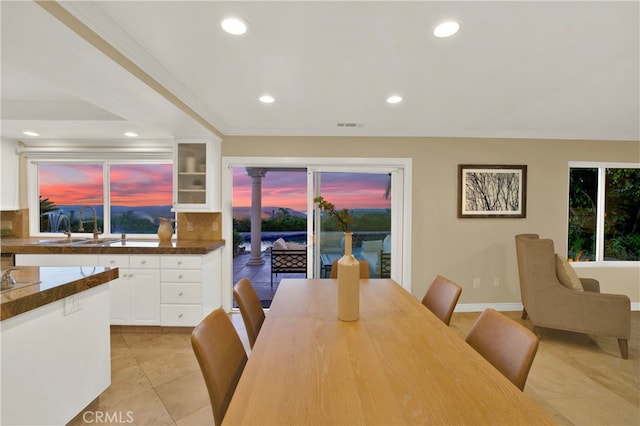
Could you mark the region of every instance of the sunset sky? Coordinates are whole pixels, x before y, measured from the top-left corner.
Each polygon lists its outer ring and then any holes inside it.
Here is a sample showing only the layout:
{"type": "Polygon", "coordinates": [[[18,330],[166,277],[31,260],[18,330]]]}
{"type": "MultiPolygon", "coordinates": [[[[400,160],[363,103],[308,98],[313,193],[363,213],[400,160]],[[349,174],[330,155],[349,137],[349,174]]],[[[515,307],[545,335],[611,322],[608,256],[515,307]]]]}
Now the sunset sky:
{"type": "MultiPolygon", "coordinates": [[[[113,205],[126,206],[171,205],[173,196],[172,191],[172,164],[133,165],[112,165],[110,169],[111,181],[111,197],[113,205]]],[[[90,205],[103,204],[103,169],[101,164],[41,164],[39,168],[40,194],[43,198],[47,198],[59,205],[90,205]]]]}
{"type": "MultiPolygon", "coordinates": [[[[103,176],[101,164],[40,164],[39,169],[40,195],[59,205],[94,205],[103,203],[103,176]]],[[[111,165],[111,204],[121,206],[172,205],[172,164],[152,165],[111,165]]],[[[337,208],[390,208],[390,201],[383,198],[389,178],[387,174],[334,173],[322,173],[321,192],[325,199],[335,204],[337,208]]],[[[269,171],[262,180],[262,206],[287,207],[296,210],[306,211],[306,172],[269,171]]],[[[251,180],[244,167],[236,167],[233,171],[233,207],[247,207],[251,205],[251,180]]]]}
{"type": "MultiPolygon", "coordinates": [[[[321,192],[326,199],[334,204],[338,209],[347,208],[390,208],[390,200],[385,200],[383,196],[390,176],[386,174],[337,173],[323,173],[321,181],[321,192]]],[[[262,206],[268,206],[289,207],[295,210],[305,211],[307,207],[306,192],[307,186],[306,182],[307,176],[306,172],[289,172],[269,171],[262,180],[262,206]]],[[[236,167],[233,171],[234,190],[233,195],[233,207],[247,207],[251,205],[251,177],[247,175],[245,167],[236,167]]]]}

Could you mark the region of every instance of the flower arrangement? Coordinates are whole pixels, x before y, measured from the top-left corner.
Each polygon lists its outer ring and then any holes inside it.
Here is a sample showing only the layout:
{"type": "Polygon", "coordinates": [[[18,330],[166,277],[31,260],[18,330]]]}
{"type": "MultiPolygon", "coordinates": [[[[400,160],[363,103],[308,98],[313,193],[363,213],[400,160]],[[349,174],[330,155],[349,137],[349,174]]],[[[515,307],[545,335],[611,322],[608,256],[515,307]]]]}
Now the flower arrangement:
{"type": "Polygon", "coordinates": [[[348,232],[348,225],[352,222],[353,218],[348,209],[343,209],[339,211],[335,210],[335,205],[327,201],[321,196],[314,198],[314,202],[317,204],[320,209],[324,210],[328,213],[330,217],[334,217],[338,221],[340,228],[343,232],[348,232]]]}

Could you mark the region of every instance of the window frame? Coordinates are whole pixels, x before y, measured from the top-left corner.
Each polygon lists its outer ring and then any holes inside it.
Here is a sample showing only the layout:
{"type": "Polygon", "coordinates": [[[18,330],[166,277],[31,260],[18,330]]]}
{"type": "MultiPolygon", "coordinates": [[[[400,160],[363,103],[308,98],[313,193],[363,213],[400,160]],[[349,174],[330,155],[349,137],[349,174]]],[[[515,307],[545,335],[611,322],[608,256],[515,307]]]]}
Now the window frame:
{"type": "Polygon", "coordinates": [[[640,163],[600,162],[573,161],[568,163],[567,178],[567,198],[566,235],[567,251],[569,246],[569,190],[571,173],[572,169],[582,168],[597,169],[598,174],[597,179],[597,193],[596,236],[596,249],[595,247],[596,258],[594,261],[580,262],[572,262],[573,267],[635,267],[640,266],[640,261],[624,261],[618,260],[608,261],[604,260],[604,247],[605,239],[604,230],[605,226],[606,178],[606,169],[618,169],[622,168],[631,169],[640,169],[640,163]]]}
{"type": "MultiPolygon", "coordinates": [[[[103,217],[104,229],[101,238],[112,238],[121,234],[111,234],[110,190],[110,166],[128,164],[173,164],[173,146],[160,145],[156,147],[146,147],[142,149],[131,149],[121,148],[103,149],[81,148],[76,150],[71,148],[47,150],[37,147],[30,149],[24,147],[21,151],[27,159],[27,200],[29,208],[29,235],[35,237],[45,237],[60,236],[60,233],[40,232],[39,185],[38,166],[43,163],[50,164],[58,163],[71,164],[100,164],[103,168],[103,217]]],[[[145,239],[157,239],[157,234],[127,234],[127,237],[145,239]]],[[[88,235],[81,233],[72,233],[73,237],[82,237],[88,235]]],[[[175,185],[175,179],[173,175],[172,180],[175,185]]]]}

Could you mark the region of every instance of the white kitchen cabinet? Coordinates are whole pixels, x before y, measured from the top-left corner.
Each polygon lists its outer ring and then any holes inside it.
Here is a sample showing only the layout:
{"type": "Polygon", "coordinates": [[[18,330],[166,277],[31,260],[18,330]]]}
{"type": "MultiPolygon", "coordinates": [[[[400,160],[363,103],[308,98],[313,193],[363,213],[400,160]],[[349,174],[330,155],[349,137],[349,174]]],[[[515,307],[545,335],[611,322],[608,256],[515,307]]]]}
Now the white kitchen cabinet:
{"type": "Polygon", "coordinates": [[[118,325],[160,325],[160,289],[159,256],[150,255],[119,255],[99,255],[99,266],[105,266],[118,267],[120,278],[111,282],[111,305],[110,310],[111,324],[118,325]]]}
{"type": "Polygon", "coordinates": [[[161,256],[161,300],[162,326],[187,326],[196,325],[203,317],[202,299],[203,267],[203,256],[161,256]]]}
{"type": "Polygon", "coordinates": [[[98,266],[119,267],[119,278],[109,282],[110,288],[110,323],[116,325],[124,325],[129,323],[130,314],[129,291],[129,255],[99,255],[98,266]]]}
{"type": "Polygon", "coordinates": [[[2,186],[0,190],[0,210],[19,210],[19,193],[18,189],[19,179],[19,157],[16,152],[18,144],[17,140],[2,138],[0,141],[0,158],[1,162],[0,179],[2,186]]]}
{"type": "Polygon", "coordinates": [[[135,325],[158,325],[161,323],[160,308],[160,275],[158,270],[146,270],[138,269],[130,271],[129,281],[130,289],[130,314],[131,312],[130,324],[135,325]]]}
{"type": "Polygon", "coordinates": [[[119,267],[119,278],[110,282],[110,320],[112,325],[151,325],[174,326],[195,326],[211,311],[221,306],[221,250],[215,250],[205,255],[141,255],[111,254],[16,254],[15,259],[17,266],[78,266],[85,269],[98,266],[119,267]]]}
{"type": "Polygon", "coordinates": [[[221,149],[219,141],[209,140],[179,140],[174,143],[174,191],[173,212],[214,212],[219,211],[219,185],[221,149]]]}

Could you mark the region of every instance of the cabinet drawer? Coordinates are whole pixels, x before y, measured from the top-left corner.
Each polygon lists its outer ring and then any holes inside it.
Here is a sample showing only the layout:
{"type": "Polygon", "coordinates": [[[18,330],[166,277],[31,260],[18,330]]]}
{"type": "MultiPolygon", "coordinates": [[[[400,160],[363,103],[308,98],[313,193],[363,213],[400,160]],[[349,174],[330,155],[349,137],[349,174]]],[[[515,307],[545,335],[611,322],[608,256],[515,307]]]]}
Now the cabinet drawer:
{"type": "Polygon", "coordinates": [[[161,325],[166,326],[196,326],[203,318],[202,305],[175,305],[163,304],[161,307],[161,325]]]}
{"type": "Polygon", "coordinates": [[[104,266],[124,268],[129,268],[129,255],[99,255],[99,265],[104,266]]]}
{"type": "Polygon", "coordinates": [[[160,266],[159,256],[131,255],[129,262],[131,268],[140,269],[158,269],[160,266]]]}
{"type": "Polygon", "coordinates": [[[202,270],[161,270],[161,282],[164,283],[202,283],[202,270]]]}
{"type": "Polygon", "coordinates": [[[164,304],[198,304],[202,302],[202,287],[198,284],[161,284],[161,302],[164,304]]]}
{"type": "Polygon", "coordinates": [[[202,256],[187,256],[171,255],[169,256],[161,256],[161,265],[162,269],[202,269],[202,256]]]}

